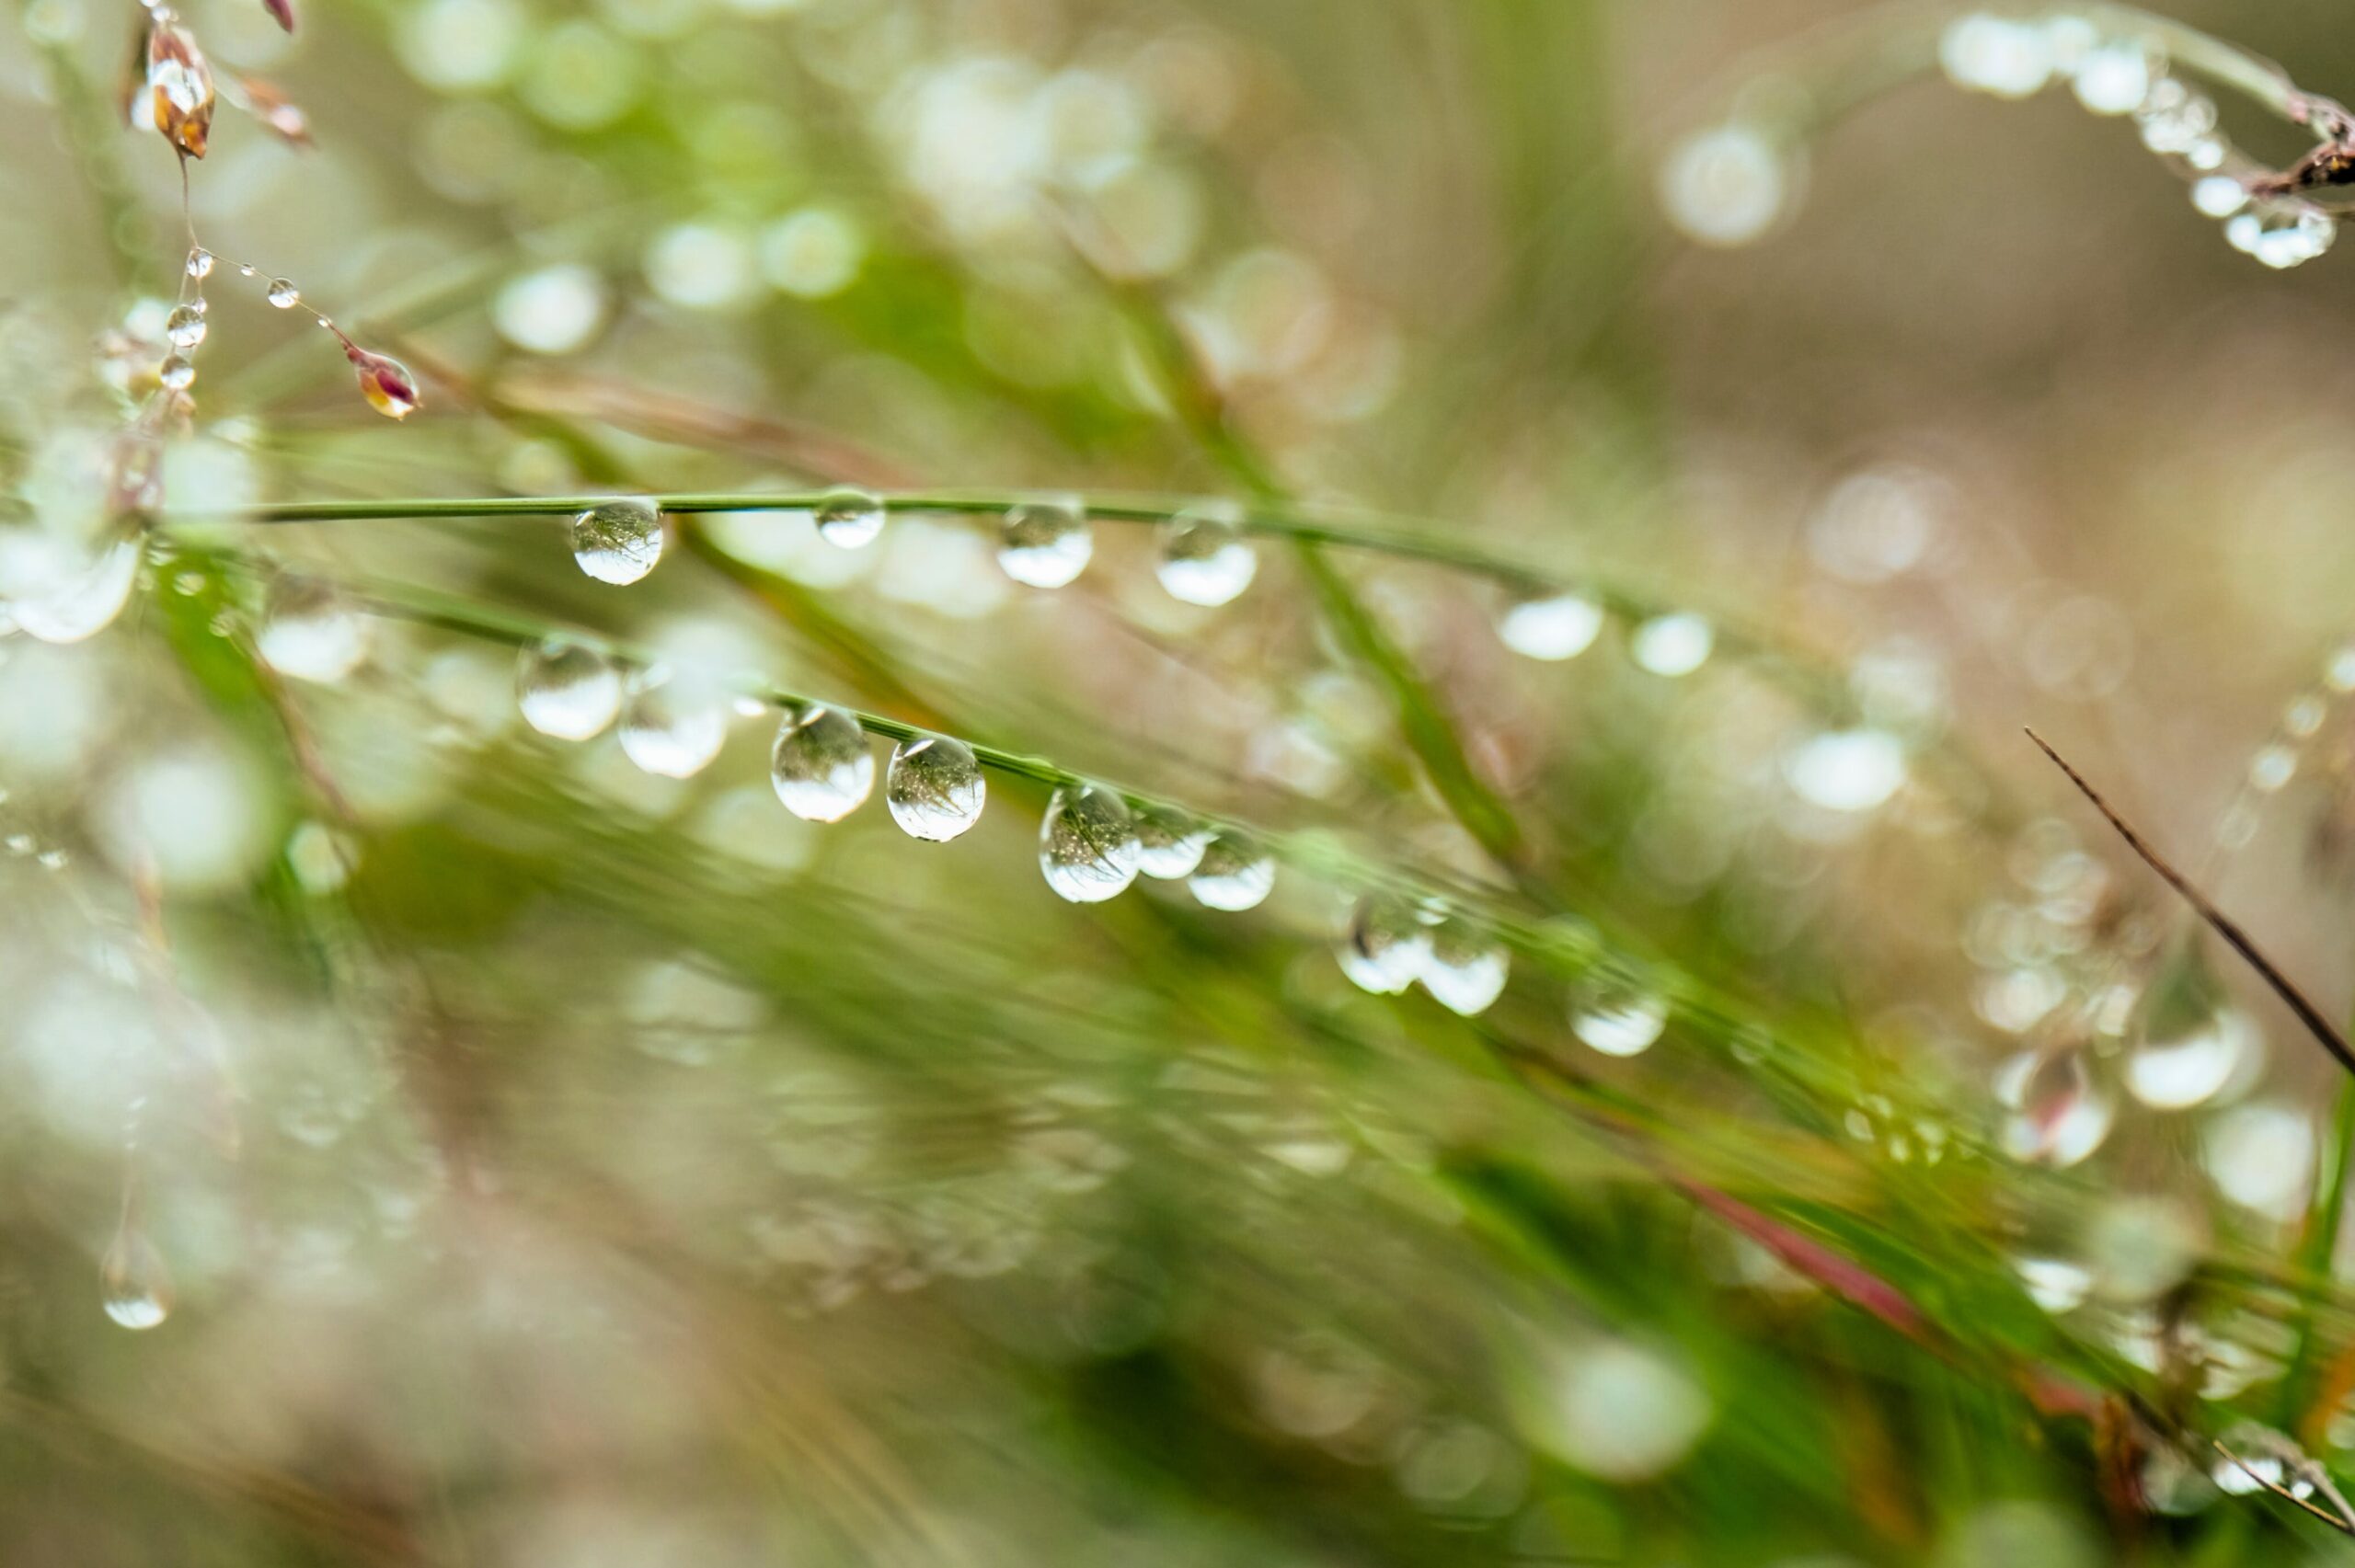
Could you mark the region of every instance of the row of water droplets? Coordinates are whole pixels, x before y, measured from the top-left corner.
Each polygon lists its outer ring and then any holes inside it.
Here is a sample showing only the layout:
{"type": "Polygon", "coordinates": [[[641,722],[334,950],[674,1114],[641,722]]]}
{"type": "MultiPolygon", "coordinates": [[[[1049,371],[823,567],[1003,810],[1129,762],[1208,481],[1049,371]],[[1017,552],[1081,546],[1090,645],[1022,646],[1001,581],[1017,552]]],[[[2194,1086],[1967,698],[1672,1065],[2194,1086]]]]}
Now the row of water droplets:
{"type": "MultiPolygon", "coordinates": [[[[1161,525],[1156,575],[1166,592],[1185,602],[1204,607],[1220,607],[1235,600],[1257,577],[1258,556],[1244,532],[1241,509],[1209,500],[1177,511],[1161,525]]],[[[998,565],[1007,577],[1028,587],[1057,589],[1076,580],[1093,560],[1096,541],[1086,504],[1077,497],[1050,497],[1014,502],[999,517],[998,565]]],[[[661,562],[668,542],[668,528],[660,504],[647,498],[623,497],[583,509],[572,521],[571,539],[575,559],[584,573],[601,582],[624,586],[642,579],[661,562]]],[[[827,493],[805,510],[821,539],[842,549],[863,549],[880,538],[893,503],[867,489],[843,486],[827,493]]]]}
{"type": "MultiPolygon", "coordinates": [[[[304,303],[300,288],[287,277],[270,276],[263,290],[269,304],[281,311],[302,310],[337,340],[356,372],[362,395],[376,412],[399,421],[417,410],[421,400],[412,375],[396,360],[361,348],[333,319],[304,303]]],[[[208,336],[207,307],[203,282],[216,271],[221,259],[190,238],[180,296],[167,319],[166,329],[171,350],[158,369],[159,383],[172,394],[185,393],[196,382],[195,352],[208,336]]],[[[251,280],[264,277],[262,271],[251,263],[233,263],[238,275],[251,280]]]]}
{"type": "MultiPolygon", "coordinates": [[[[158,368],[158,380],[165,388],[175,393],[187,391],[197,380],[196,352],[209,335],[208,304],[203,286],[218,269],[219,258],[201,246],[191,246],[185,259],[180,294],[165,324],[170,351],[158,368]]],[[[288,279],[277,277],[268,280],[264,295],[274,309],[292,310],[302,304],[300,290],[288,279]]],[[[251,264],[236,263],[236,269],[242,277],[258,278],[260,271],[251,264]]],[[[313,311],[321,326],[333,332],[334,323],[313,311]]]]}
{"type": "MultiPolygon", "coordinates": [[[[1158,580],[1173,598],[1212,608],[1233,601],[1257,576],[1257,559],[1240,508],[1212,499],[1176,508],[1159,523],[1158,580]]],[[[1870,727],[1829,729],[1793,750],[1786,767],[1792,788],[1813,805],[1841,812],[1868,811],[1891,799],[1909,776],[1906,749],[1896,736],[1870,727]]],[[[999,566],[1011,578],[1036,588],[1056,588],[1074,580],[1094,555],[1087,506],[1076,497],[1012,502],[1000,514],[999,566]]],[[[1567,662],[1591,650],[1617,616],[1605,596],[1580,586],[1545,585],[1515,597],[1498,616],[1497,634],[1509,650],[1537,662],[1567,662]]],[[[647,498],[617,498],[583,509],[572,520],[570,537],[576,561],[585,574],[601,582],[625,586],[646,578],[663,559],[670,535],[661,502],[647,498]]],[[[1682,679],[1707,664],[1718,647],[1718,634],[1709,616],[1684,609],[1639,613],[1626,625],[1626,653],[1638,669],[1665,679],[1682,679]]],[[[921,498],[895,502],[868,490],[842,486],[806,508],[778,508],[783,516],[805,510],[820,537],[844,549],[862,549],[879,538],[894,506],[917,513],[940,509],[921,498]]]]}
{"type": "MultiPolygon", "coordinates": [[[[661,662],[626,659],[585,636],[556,633],[520,649],[516,682],[519,711],[531,729],[555,739],[583,743],[614,729],[625,756],[648,773],[680,779],[697,775],[719,755],[733,719],[784,703],[785,714],[771,750],[770,778],[778,800],[798,818],[816,823],[842,822],[872,798],[877,782],[868,716],[823,702],[759,697],[661,662]]],[[[1206,821],[1181,807],[1069,775],[1054,775],[1055,787],[1040,823],[1038,855],[1043,877],[1055,895],[1080,905],[1108,901],[1144,878],[1183,883],[1200,905],[1238,913],[1262,905],[1277,885],[1278,859],[1259,836],[1244,827],[1206,821]]],[[[1511,970],[1508,944],[1488,928],[1435,895],[1376,892],[1356,900],[1336,950],[1344,975],[1369,993],[1396,996],[1419,984],[1441,1004],[1465,1017],[1484,1013],[1501,996],[1511,970]]],[[[894,822],[913,839],[938,843],[958,839],[979,822],[989,795],[983,761],[971,745],[950,736],[886,729],[896,740],[882,779],[886,807],[894,822]]],[[[258,656],[282,675],[331,685],[355,670],[369,651],[368,616],[324,581],[288,574],[272,580],[255,640],[258,656]]],[[[1597,968],[1579,983],[1568,1014],[1575,1037],[1604,1056],[1635,1057],[1662,1037],[1670,1004],[1660,989],[1597,968]]]]}
{"type": "MultiPolygon", "coordinates": [[[[2104,117],[2131,117],[2142,143],[2190,180],[2192,202],[2202,214],[2223,223],[2232,246],[2279,270],[2299,266],[2329,251],[2338,236],[2338,217],[2312,201],[2268,189],[2269,171],[2237,151],[2221,128],[2218,105],[2210,95],[2171,72],[2165,54],[2142,37],[2108,35],[2089,17],[2064,10],[2033,18],[1975,11],[1952,20],[1939,40],[1939,61],[1948,77],[1959,87],[2009,99],[2027,98],[2055,84],[2065,84],[2086,111],[2104,117]]],[[[2330,116],[2317,108],[2317,129],[2330,116]]]]}
{"type": "MultiPolygon", "coordinates": [[[[1336,953],[1343,972],[1353,984],[1373,995],[1397,995],[1419,984],[1443,1007],[1466,1017],[1483,1013],[1501,997],[1511,971],[1509,948],[1491,933],[1437,900],[1374,891],[1357,899],[1336,953]]],[[[1627,1059],[1643,1054],[1663,1036],[1671,1013],[1666,992],[1641,979],[1598,965],[1589,969],[1572,987],[1567,1012],[1572,1036],[1600,1055],[1627,1059]]]]}

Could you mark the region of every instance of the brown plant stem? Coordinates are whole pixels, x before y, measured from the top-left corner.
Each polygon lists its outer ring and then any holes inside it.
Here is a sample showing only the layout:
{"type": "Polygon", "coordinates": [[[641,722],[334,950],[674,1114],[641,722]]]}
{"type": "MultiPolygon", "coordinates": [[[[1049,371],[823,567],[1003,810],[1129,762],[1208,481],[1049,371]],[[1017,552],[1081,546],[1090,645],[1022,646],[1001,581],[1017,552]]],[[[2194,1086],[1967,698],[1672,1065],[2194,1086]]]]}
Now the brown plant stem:
{"type": "Polygon", "coordinates": [[[2024,732],[2079,790],[2147,865],[2161,876],[2223,941],[2245,959],[2341,1067],[2355,1075],[2355,1053],[2342,1034],[2302,991],[2261,952],[2245,932],[2165,860],[2042,738],[2031,728],[2024,732]]]}

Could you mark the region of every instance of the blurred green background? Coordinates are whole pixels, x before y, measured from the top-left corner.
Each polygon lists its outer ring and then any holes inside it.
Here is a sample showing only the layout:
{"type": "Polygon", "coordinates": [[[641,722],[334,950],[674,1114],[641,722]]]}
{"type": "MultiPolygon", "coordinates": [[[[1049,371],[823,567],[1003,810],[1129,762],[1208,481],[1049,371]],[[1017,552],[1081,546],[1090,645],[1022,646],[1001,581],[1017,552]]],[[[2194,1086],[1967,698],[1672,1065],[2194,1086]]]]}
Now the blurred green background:
{"type": "MultiPolygon", "coordinates": [[[[201,164],[117,112],[135,6],[29,0],[0,36],[0,1557],[9,1563],[758,1564],[2025,1563],[2347,1560],[2331,1475],[2355,1453],[2355,1325],[2338,1253],[2354,1100],[2326,1057],[2131,858],[2018,735],[2033,723],[2338,1014],[2344,1012],[2354,761],[2347,256],[2273,271],[2224,241],[2243,174],[2291,165],[2316,136],[2122,8],[1572,0],[1177,5],[1063,0],[315,0],[290,37],[252,0],[187,7],[224,98],[201,164]],[[789,816],[766,778],[781,692],[994,747],[984,819],[951,846],[913,841],[875,801],[839,826],[789,816]],[[1248,828],[1281,868],[1266,903],[1231,913],[1153,878],[1101,907],[1062,903],[1040,876],[1040,812],[1069,774],[1248,828]],[[684,780],[523,722],[515,651],[557,631],[676,671],[726,744],[684,780]],[[660,570],[620,589],[573,568],[563,497],[741,496],[674,509],[660,570]],[[1247,508],[1249,590],[1215,609],[1166,592],[1155,519],[1191,497],[1247,508]],[[1054,591],[1012,581],[994,555],[1005,501],[1097,497],[1086,572],[1054,591]],[[128,602],[55,635],[53,550],[121,540],[128,602]],[[155,382],[192,226],[216,265],[186,409],[155,382]],[[377,419],[307,308],[416,373],[424,408],[377,419]],[[892,498],[880,540],[840,550],[813,528],[810,493],[846,483],[892,498]],[[1350,910],[1397,914],[1424,986],[1364,988],[1350,910]],[[127,427],[164,431],[163,507],[109,509],[127,427]],[[298,103],[315,146],[288,146],[238,110],[298,103]],[[556,497],[527,514],[431,501],[556,497]]],[[[2216,4],[2170,13],[2327,93],[2355,89],[2355,46],[2326,6],[2216,4]]]]}

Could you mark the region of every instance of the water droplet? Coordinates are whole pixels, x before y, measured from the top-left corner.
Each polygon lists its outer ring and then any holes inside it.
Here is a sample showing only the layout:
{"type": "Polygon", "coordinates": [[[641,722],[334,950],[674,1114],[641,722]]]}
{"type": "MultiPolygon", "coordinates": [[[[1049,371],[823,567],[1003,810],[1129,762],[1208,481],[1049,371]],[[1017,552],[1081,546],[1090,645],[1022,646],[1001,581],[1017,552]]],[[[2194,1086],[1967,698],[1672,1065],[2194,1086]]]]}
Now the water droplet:
{"type": "Polygon", "coordinates": [[[137,579],[142,557],[139,543],[127,539],[116,542],[78,572],[62,573],[32,594],[14,600],[8,606],[18,630],[40,641],[55,644],[75,643],[90,637],[112,623],[127,602],[137,579]]]}
{"type": "Polygon", "coordinates": [[[2146,148],[2162,155],[2186,155],[2214,133],[2218,123],[2218,108],[2211,98],[2173,77],[2163,77],[2154,82],[2133,115],[2146,148]]]}
{"type": "Polygon", "coordinates": [[[1971,12],[1948,25],[1939,41],[1939,62],[1957,86],[2009,98],[2024,98],[2040,90],[2051,78],[2054,66],[2051,40],[2041,22],[1971,12]]]}
{"type": "Polygon", "coordinates": [[[1806,173],[1801,151],[1749,125],[1737,123],[1704,128],[1679,143],[1663,162],[1659,177],[1659,196],[1669,220],[1690,239],[1712,246],[1737,247],[1752,244],[1771,231],[1794,205],[1806,173]]]}
{"type": "Polygon", "coordinates": [[[1707,661],[1714,648],[1714,629],[1706,619],[1692,612],[1671,612],[1648,619],[1636,628],[1630,643],[1632,656],[1639,667],[1656,675],[1673,679],[1692,673],[1707,661]]]}
{"type": "Polygon", "coordinates": [[[727,705],[720,698],[676,677],[667,667],[657,665],[634,673],[627,681],[618,736],[621,748],[633,763],[649,774],[682,779],[693,776],[713,761],[725,743],[728,722],[727,705]]]}
{"type": "Polygon", "coordinates": [[[1258,556],[1241,532],[1239,509],[1223,504],[1207,504],[1178,511],[1162,525],[1157,578],[1163,588],[1178,601],[1203,607],[1221,607],[1237,598],[1256,578],[1258,556]]]}
{"type": "Polygon", "coordinates": [[[2191,188],[2191,197],[2196,209],[2204,215],[2220,221],[2231,218],[2249,205],[2250,196],[2241,179],[2226,175],[2214,175],[2200,179],[2191,188]]]}
{"type": "Polygon", "coordinates": [[[2126,1059],[2123,1075],[2127,1090],[2142,1104],[2157,1109],[2185,1109],[2206,1103],[2223,1092],[2250,1055],[2259,1048],[2260,1038],[2253,1023],[2237,1010],[2227,1006],[2161,1024],[2154,1019],[2150,1036],[2138,1044],[2126,1059]]]}
{"type": "Polygon", "coordinates": [[[240,263],[237,267],[238,273],[242,276],[250,278],[257,275],[257,269],[249,263],[240,263]]]}
{"type": "Polygon", "coordinates": [[[183,349],[191,349],[201,343],[207,335],[208,327],[205,313],[201,304],[182,304],[172,312],[167,322],[167,336],[173,345],[183,349]]]}
{"type": "Polygon", "coordinates": [[[1828,810],[1851,813],[1870,811],[1887,803],[1905,783],[1908,768],[1902,745],[1895,737],[1877,729],[1864,728],[1819,734],[1795,748],[1784,758],[1784,773],[1794,792],[1810,804],[1828,810]]]}
{"type": "Polygon", "coordinates": [[[554,635],[519,653],[516,692],[523,717],[535,732],[557,738],[581,742],[601,734],[617,717],[623,700],[623,680],[614,662],[601,651],[569,636],[554,635]]]}
{"type": "Polygon", "coordinates": [[[2261,749],[2252,757],[2248,776],[2250,787],[2260,793],[2269,794],[2277,793],[2286,785],[2295,774],[2298,764],[2298,754],[2293,747],[2275,742],[2261,749]]]}
{"type": "Polygon", "coordinates": [[[214,269],[216,259],[212,253],[200,247],[190,251],[185,266],[187,277],[201,280],[210,276],[214,269]]]}
{"type": "Polygon", "coordinates": [[[666,542],[666,530],[661,512],[654,503],[638,498],[618,498],[583,510],[572,521],[571,532],[573,554],[581,570],[595,580],[620,587],[638,582],[649,574],[661,558],[666,542]]]}
{"type": "Polygon", "coordinates": [[[1008,509],[1003,521],[997,560],[1005,573],[1016,581],[1039,589],[1058,589],[1074,580],[1087,566],[1093,555],[1093,534],[1081,500],[1075,498],[1019,503],[1008,509]]]}
{"type": "Polygon", "coordinates": [[[1582,978],[1572,990],[1569,1013],[1573,1032],[1583,1044],[1601,1054],[1617,1058],[1633,1058],[1650,1048],[1663,1035],[1669,1013],[1666,998],[1626,978],[1598,969],[1582,978]]]}
{"type": "Polygon", "coordinates": [[[1604,624],[1607,613],[1600,601],[1584,593],[1571,591],[1522,601],[1509,609],[1499,622],[1498,634],[1510,649],[1532,659],[1557,663],[1574,658],[1592,645],[1604,624]]]}
{"type": "Polygon", "coordinates": [[[2006,1152],[2016,1160],[2060,1168],[2074,1166],[2091,1155],[2106,1139],[2115,1119],[2115,1102],[2097,1086],[2081,1051],[2073,1049],[2048,1055],[2024,1051],[1999,1069],[1996,1095],[2014,1111],[2002,1127],[2002,1140],[2006,1152]]]}
{"type": "Polygon", "coordinates": [[[1200,864],[1215,833],[1177,807],[1157,804],[1140,807],[1134,814],[1140,849],[1139,869],[1142,875],[1160,880],[1178,880],[1189,877],[1200,864]]]}
{"type": "Polygon", "coordinates": [[[160,383],[165,388],[174,391],[182,391],[192,385],[197,376],[197,370],[193,361],[183,354],[176,352],[165,358],[160,366],[158,373],[160,383]]]}
{"type": "Polygon", "coordinates": [[[1359,898],[1352,910],[1348,931],[1337,948],[1337,956],[1346,977],[1361,989],[1376,995],[1396,995],[1404,992],[1421,976],[1430,950],[1430,930],[1420,910],[1410,901],[1377,892],[1359,898]]]}
{"type": "Polygon", "coordinates": [[[1473,1017],[1488,1010],[1502,995],[1510,972],[1509,954],[1503,945],[1472,921],[1453,916],[1430,928],[1419,978],[1429,995],[1460,1016],[1473,1017]]]}
{"type": "Polygon", "coordinates": [[[891,757],[886,777],[886,804],[894,820],[913,838],[943,843],[962,835],[980,819],[986,801],[986,780],[971,748],[951,737],[929,736],[899,744],[891,757]]]}
{"type": "Polygon", "coordinates": [[[886,504],[873,493],[853,486],[841,486],[825,493],[813,511],[816,532],[828,544],[843,549],[858,549],[874,542],[882,532],[886,519],[886,504]]]}
{"type": "Polygon", "coordinates": [[[276,278],[268,285],[267,295],[268,301],[273,307],[282,310],[291,309],[299,304],[301,297],[299,290],[289,279],[276,278]]]}
{"type": "Polygon", "coordinates": [[[875,767],[866,731],[848,714],[821,704],[811,704],[787,716],[772,754],[772,782],[779,798],[794,815],[809,821],[830,823],[844,818],[867,798],[873,788],[875,767]]]}
{"type": "Polygon", "coordinates": [[[173,1305],[174,1290],[171,1276],[160,1253],[131,1217],[126,1216],[102,1260],[100,1277],[103,1308],[108,1317],[123,1328],[144,1332],[165,1322],[173,1305]]]}
{"type": "Polygon", "coordinates": [[[292,576],[277,578],[270,587],[255,644],[258,657],[274,671],[303,681],[330,685],[345,679],[365,658],[370,640],[370,622],[344,601],[332,586],[318,579],[292,576]]]}
{"type": "Polygon", "coordinates": [[[1052,891],[1074,903],[1094,903],[1109,899],[1128,888],[1138,876],[1142,852],[1132,814],[1118,794],[1097,784],[1066,784],[1055,792],[1041,824],[1040,860],[1042,872],[1052,891]]]}
{"type": "Polygon", "coordinates": [[[1188,887],[1196,900],[1208,908],[1227,912],[1240,912],[1254,909],[1268,898],[1277,877],[1277,864],[1262,846],[1245,834],[1221,831],[1206,847],[1188,887]]]}
{"type": "MultiPolygon", "coordinates": [[[[346,344],[346,352],[364,397],[374,410],[390,418],[400,421],[421,406],[421,395],[412,374],[398,361],[346,344]]],[[[321,327],[332,330],[332,324],[322,318],[321,327]]]]}
{"type": "Polygon", "coordinates": [[[2072,86],[2082,106],[2093,114],[2108,117],[2130,114],[2142,106],[2151,91],[2154,74],[2151,56],[2139,42],[2119,42],[2097,48],[2083,57],[2074,68],[2072,86]]]}
{"type": "Polygon", "coordinates": [[[2332,214],[2305,202],[2270,204],[2234,215],[2225,225],[2226,239],[2235,247],[2273,269],[2290,269],[2320,257],[2335,246],[2338,223],[2332,214]]]}
{"type": "Polygon", "coordinates": [[[2032,1301],[2048,1313],[2063,1314],[2075,1310],[2085,1302],[2095,1282],[2092,1272],[2082,1264],[2060,1257],[2039,1255],[2020,1255],[2012,1260],[2013,1268],[2032,1301]]]}

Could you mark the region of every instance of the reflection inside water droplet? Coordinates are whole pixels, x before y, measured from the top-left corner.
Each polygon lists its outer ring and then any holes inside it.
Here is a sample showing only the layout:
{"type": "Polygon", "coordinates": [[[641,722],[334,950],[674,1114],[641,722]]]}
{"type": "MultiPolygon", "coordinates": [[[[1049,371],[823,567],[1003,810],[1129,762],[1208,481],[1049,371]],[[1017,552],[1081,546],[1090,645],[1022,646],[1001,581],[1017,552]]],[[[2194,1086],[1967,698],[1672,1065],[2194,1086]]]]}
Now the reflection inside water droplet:
{"type": "Polygon", "coordinates": [[[811,821],[830,823],[844,819],[867,799],[873,788],[875,767],[866,731],[846,712],[815,703],[787,715],[772,751],[772,781],[777,795],[794,815],[811,821]]]}
{"type": "Polygon", "coordinates": [[[1409,901],[1384,893],[1361,896],[1352,908],[1348,929],[1337,949],[1337,956],[1346,977],[1360,989],[1379,996],[1404,993],[1421,975],[1430,951],[1430,928],[1419,909],[1409,901]]]}
{"type": "Polygon", "coordinates": [[[167,335],[172,345],[183,349],[192,349],[201,343],[207,335],[208,326],[204,311],[201,304],[192,303],[179,305],[171,313],[167,324],[167,335]]]}
{"type": "Polygon", "coordinates": [[[577,515],[570,527],[573,555],[582,572],[597,581],[623,587],[641,580],[652,571],[661,557],[666,544],[666,529],[661,511],[653,503],[638,498],[619,498],[588,509],[577,515]]]}
{"type": "Polygon", "coordinates": [[[913,838],[943,843],[958,837],[978,823],[986,801],[986,781],[971,748],[948,737],[929,736],[899,744],[892,754],[886,778],[886,804],[893,818],[913,838]]]}
{"type": "Polygon", "coordinates": [[[1596,970],[1582,978],[1572,990],[1570,1017],[1573,1032],[1585,1046],[1609,1057],[1630,1058],[1645,1052],[1663,1036],[1668,1014],[1667,999],[1625,977],[1596,970]]]}
{"type": "Polygon", "coordinates": [[[1192,876],[1215,833],[1179,809],[1160,803],[1139,807],[1134,814],[1140,849],[1139,870],[1143,876],[1161,880],[1178,880],[1192,876]]]}
{"type": "Polygon", "coordinates": [[[1198,902],[1212,909],[1233,913],[1255,909],[1269,897],[1277,877],[1276,861],[1255,841],[1240,833],[1222,832],[1209,841],[1187,887],[1198,902]]]}
{"type": "Polygon", "coordinates": [[[1510,959],[1504,945],[1468,920],[1451,916],[1431,928],[1418,978],[1427,992],[1443,1006],[1463,1016],[1475,1016],[1488,1010],[1501,994],[1509,978],[1510,959]]]}
{"type": "Polygon", "coordinates": [[[874,542],[882,532],[887,516],[883,500],[869,491],[844,486],[827,492],[811,513],[818,534],[828,544],[843,549],[859,549],[874,542]]]}
{"type": "Polygon", "coordinates": [[[1067,784],[1056,790],[1040,827],[1040,864],[1046,882],[1058,896],[1075,903],[1096,903],[1113,898],[1130,887],[1138,875],[1142,851],[1132,816],[1123,800],[1114,792],[1095,784],[1067,784]]]}
{"type": "Polygon", "coordinates": [[[1008,509],[1003,521],[997,559],[1005,575],[1018,582],[1039,589],[1061,588],[1074,580],[1088,565],[1093,554],[1093,534],[1081,502],[1075,498],[1019,503],[1008,509]]]}
{"type": "Polygon", "coordinates": [[[1156,576],[1164,589],[1181,601],[1203,607],[1221,607],[1237,598],[1256,578],[1258,554],[1241,532],[1239,509],[1219,504],[1206,504],[1177,512],[1162,527],[1156,576]]]}

